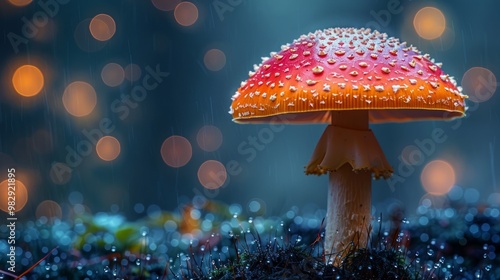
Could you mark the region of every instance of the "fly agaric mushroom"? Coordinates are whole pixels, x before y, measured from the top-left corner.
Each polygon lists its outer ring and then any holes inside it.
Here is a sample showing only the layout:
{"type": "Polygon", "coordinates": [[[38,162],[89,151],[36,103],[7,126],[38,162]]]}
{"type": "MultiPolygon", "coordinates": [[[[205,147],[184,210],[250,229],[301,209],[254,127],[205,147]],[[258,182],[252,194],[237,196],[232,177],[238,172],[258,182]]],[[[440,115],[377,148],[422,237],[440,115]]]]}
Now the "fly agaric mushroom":
{"type": "Polygon", "coordinates": [[[369,123],[400,122],[415,120],[432,120],[449,119],[464,116],[466,96],[462,94],[454,79],[441,70],[441,64],[432,61],[428,54],[422,55],[417,49],[386,34],[368,29],[342,28],[331,28],[303,35],[291,44],[283,45],[279,53],[273,53],[250,73],[250,78],[244,82],[233,97],[230,112],[235,122],[244,123],[284,122],[289,123],[330,123],[320,139],[306,168],[304,173],[321,175],[329,172],[329,186],[324,249],[325,255],[331,260],[341,252],[352,242],[360,249],[367,246],[371,217],[371,185],[372,173],[376,179],[390,177],[393,171],[369,126],[369,123]],[[283,114],[294,114],[294,118],[276,117],[283,114]]]}

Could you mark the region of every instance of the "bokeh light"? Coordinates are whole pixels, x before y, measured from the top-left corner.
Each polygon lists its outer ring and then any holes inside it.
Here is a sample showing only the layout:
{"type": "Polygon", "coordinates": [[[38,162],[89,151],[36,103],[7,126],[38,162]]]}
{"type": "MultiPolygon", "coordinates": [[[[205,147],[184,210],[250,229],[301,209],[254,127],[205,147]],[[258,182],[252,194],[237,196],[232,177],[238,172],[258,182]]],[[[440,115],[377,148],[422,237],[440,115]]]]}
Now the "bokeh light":
{"type": "Polygon", "coordinates": [[[112,38],[116,31],[116,25],[114,19],[110,16],[106,14],[98,14],[91,20],[89,25],[89,29],[93,37],[97,40],[102,41],[106,41],[112,38]]]}
{"type": "Polygon", "coordinates": [[[200,182],[205,188],[213,190],[221,187],[226,181],[227,177],[227,173],[225,168],[223,164],[218,161],[214,160],[208,160],[201,165],[198,170],[198,178],[200,182]]]}
{"type": "Polygon", "coordinates": [[[63,94],[62,100],[65,108],[70,114],[74,116],[79,117],[85,116],[91,113],[95,107],[97,102],[97,98],[96,93],[93,87],[89,84],[85,82],[79,81],[75,81],[68,85],[65,90],[63,94]]]}
{"type": "Polygon", "coordinates": [[[31,0],[9,0],[9,2],[13,5],[20,7],[25,6],[31,3],[33,1],[31,0]]]}
{"type": "Polygon", "coordinates": [[[124,70],[125,76],[126,79],[132,82],[135,81],[139,80],[142,74],[142,71],[140,67],[136,64],[130,64],[126,66],[124,70]]]}
{"type": "MultiPolygon", "coordinates": [[[[439,40],[435,40],[429,41],[433,47],[433,48],[442,50],[443,51],[449,50],[454,47],[457,40],[457,35],[456,33],[461,31],[452,26],[450,27],[446,27],[444,31],[439,38],[439,40]]],[[[421,46],[425,48],[425,45],[421,46]]]]}
{"type": "Polygon", "coordinates": [[[494,192],[489,195],[487,200],[488,204],[489,204],[494,207],[500,207],[500,193],[498,192],[494,192]]]}
{"type": "MultiPolygon", "coordinates": [[[[15,212],[22,210],[26,204],[28,200],[28,192],[26,187],[23,182],[16,178],[15,185],[15,212]]],[[[5,212],[9,212],[8,207],[9,196],[8,195],[8,180],[5,180],[0,183],[0,190],[2,190],[0,193],[0,210],[5,212]]]]}
{"type": "Polygon", "coordinates": [[[225,66],[226,62],[226,57],[223,51],[222,51],[218,49],[209,49],[205,54],[204,59],[204,63],[207,68],[208,69],[212,71],[218,71],[222,69],[225,66]]]}
{"type": "Polygon", "coordinates": [[[422,196],[420,200],[419,205],[422,205],[428,208],[441,209],[446,208],[449,204],[449,200],[447,196],[437,195],[433,195],[429,193],[426,193],[426,194],[422,196]]]}
{"type": "Polygon", "coordinates": [[[51,166],[50,172],[49,170],[49,175],[53,183],[59,185],[63,185],[69,182],[72,176],[72,169],[64,163],[56,162],[51,166]]]}
{"type": "Polygon", "coordinates": [[[68,196],[68,202],[72,205],[82,204],[84,202],[84,198],[82,194],[83,193],[81,193],[77,191],[72,191],[68,196]]]}
{"type": "Polygon", "coordinates": [[[248,211],[254,215],[262,215],[266,214],[267,206],[266,202],[263,200],[259,198],[254,198],[249,201],[247,208],[248,211]]]}
{"type": "Polygon", "coordinates": [[[17,93],[23,96],[28,97],[36,95],[41,91],[44,85],[44,77],[40,69],[35,66],[31,65],[24,65],[16,69],[13,75],[12,80],[13,86],[17,93]]]}
{"type": "Polygon", "coordinates": [[[86,52],[94,52],[98,51],[102,49],[106,46],[108,41],[100,41],[95,39],[92,34],[89,27],[92,19],[88,18],[81,21],[76,27],[74,31],[74,38],[75,42],[80,49],[86,52]]]}
{"type": "Polygon", "coordinates": [[[474,188],[466,188],[464,191],[464,198],[465,202],[472,205],[473,204],[477,204],[479,200],[480,196],[480,194],[478,190],[474,188]]]}
{"type": "Polygon", "coordinates": [[[97,142],[96,147],[96,151],[99,157],[104,160],[107,161],[111,161],[117,158],[120,153],[121,147],[120,148],[120,143],[115,137],[109,136],[104,136],[97,142]]]}
{"type": "Polygon", "coordinates": [[[186,1],[178,4],[175,8],[174,12],[174,16],[178,24],[182,25],[183,26],[190,26],[194,24],[197,20],[198,18],[198,9],[195,4],[186,1]]]}
{"type": "Polygon", "coordinates": [[[446,26],[446,20],[444,14],[438,9],[434,7],[424,7],[418,11],[415,15],[413,22],[414,27],[418,35],[423,38],[427,40],[432,40],[438,38],[442,35],[445,30],[446,26]]]}
{"type": "Polygon", "coordinates": [[[452,166],[448,162],[441,160],[435,160],[428,163],[423,169],[421,175],[421,180],[423,187],[427,193],[434,195],[443,195],[449,192],[455,183],[455,172],[452,166]]]}
{"type": "Polygon", "coordinates": [[[174,135],[166,139],[163,143],[160,150],[163,161],[168,165],[175,168],[181,167],[187,164],[192,156],[192,147],[189,141],[185,138],[181,136],[174,135]]]}
{"type": "Polygon", "coordinates": [[[210,125],[205,125],[198,131],[197,136],[197,142],[200,148],[205,151],[210,152],[217,150],[221,145],[223,140],[223,137],[221,132],[220,129],[214,126],[210,125]]]}
{"type": "Polygon", "coordinates": [[[92,214],[92,211],[87,205],[83,204],[75,204],[71,210],[70,215],[79,216],[87,214],[90,215],[92,214]]]}
{"type": "Polygon", "coordinates": [[[164,11],[170,11],[174,10],[177,5],[182,1],[180,0],[152,0],[153,5],[158,9],[164,11]]]}
{"type": "Polygon", "coordinates": [[[464,73],[461,83],[463,90],[464,94],[468,95],[470,100],[474,102],[483,102],[489,100],[494,94],[496,90],[497,84],[497,80],[494,74],[490,70],[483,67],[472,67],[464,73]]]}
{"type": "MultiPolygon", "coordinates": [[[[43,26],[43,28],[39,28],[38,31],[33,39],[36,41],[45,43],[49,43],[53,41],[59,30],[60,26],[57,25],[53,19],[49,18],[48,18],[46,23],[43,26]]],[[[44,19],[45,18],[41,19],[43,21],[44,19]]],[[[39,25],[42,26],[42,24],[39,25]]]]}
{"type": "Polygon", "coordinates": [[[50,200],[47,200],[43,201],[37,206],[35,214],[36,214],[36,218],[39,219],[43,217],[47,218],[48,220],[61,219],[62,217],[62,210],[58,203],[54,201],[50,200]]]}
{"type": "Polygon", "coordinates": [[[402,150],[401,155],[401,159],[405,164],[410,165],[418,165],[422,164],[425,158],[425,156],[419,148],[413,145],[408,145],[402,150]]]}
{"type": "Polygon", "coordinates": [[[125,72],[124,70],[119,64],[115,63],[107,63],[102,69],[101,73],[101,77],[104,83],[107,85],[111,87],[115,87],[121,84],[124,80],[125,76],[125,72]]]}
{"type": "Polygon", "coordinates": [[[447,193],[447,196],[450,200],[454,201],[458,201],[464,198],[463,197],[464,192],[462,187],[457,185],[454,185],[451,190],[447,193]]]}

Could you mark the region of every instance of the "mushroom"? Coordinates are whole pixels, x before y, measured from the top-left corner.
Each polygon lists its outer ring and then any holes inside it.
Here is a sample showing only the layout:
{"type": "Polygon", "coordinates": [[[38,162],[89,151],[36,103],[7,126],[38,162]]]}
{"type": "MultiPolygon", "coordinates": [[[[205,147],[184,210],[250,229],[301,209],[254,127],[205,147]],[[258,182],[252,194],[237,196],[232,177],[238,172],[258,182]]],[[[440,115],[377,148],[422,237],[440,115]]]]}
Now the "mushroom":
{"type": "Polygon", "coordinates": [[[413,120],[437,120],[461,117],[465,114],[465,96],[452,77],[442,72],[440,64],[433,61],[428,54],[422,55],[416,48],[380,32],[362,28],[330,28],[303,35],[292,43],[282,46],[279,52],[273,53],[254,69],[247,81],[243,82],[233,97],[229,112],[236,123],[253,123],[280,122],[301,124],[310,123],[329,123],[319,141],[304,173],[320,175],[330,173],[324,246],[325,257],[331,262],[344,253],[347,246],[354,244],[359,249],[367,246],[371,220],[371,179],[390,178],[393,171],[373,133],[369,128],[369,123],[402,122],[413,120]],[[287,114],[294,116],[287,118],[287,114]]]}

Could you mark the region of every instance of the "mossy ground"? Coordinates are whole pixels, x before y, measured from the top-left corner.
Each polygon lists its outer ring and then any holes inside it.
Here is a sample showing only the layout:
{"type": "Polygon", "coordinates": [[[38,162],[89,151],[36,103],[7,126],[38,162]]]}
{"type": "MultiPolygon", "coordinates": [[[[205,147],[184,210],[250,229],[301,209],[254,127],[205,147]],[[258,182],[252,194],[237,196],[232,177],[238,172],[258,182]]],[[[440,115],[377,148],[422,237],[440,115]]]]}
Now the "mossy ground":
{"type": "MultiPolygon", "coordinates": [[[[409,222],[398,216],[396,226],[390,221],[373,221],[376,228],[372,233],[368,249],[349,246],[342,254],[344,258],[339,262],[323,255],[322,218],[303,215],[298,219],[268,218],[242,219],[231,214],[229,218],[221,219],[219,232],[208,233],[203,239],[197,240],[174,229],[171,216],[156,216],[155,220],[119,224],[113,231],[91,218],[87,221],[46,223],[36,222],[20,223],[16,275],[29,270],[24,279],[353,279],[500,279],[500,212],[498,208],[468,206],[434,210],[429,208],[419,210],[419,215],[409,222]],[[336,266],[326,263],[340,263],[336,266]],[[230,228],[229,232],[221,229],[230,228]]],[[[6,246],[0,241],[0,261],[4,263],[6,246]]],[[[106,217],[107,224],[111,224],[113,217],[106,217]]],[[[9,279],[9,274],[0,275],[2,279],[9,279]]],[[[299,217],[298,212],[290,217],[299,217]]],[[[211,217],[214,224],[217,218],[211,217]]]]}

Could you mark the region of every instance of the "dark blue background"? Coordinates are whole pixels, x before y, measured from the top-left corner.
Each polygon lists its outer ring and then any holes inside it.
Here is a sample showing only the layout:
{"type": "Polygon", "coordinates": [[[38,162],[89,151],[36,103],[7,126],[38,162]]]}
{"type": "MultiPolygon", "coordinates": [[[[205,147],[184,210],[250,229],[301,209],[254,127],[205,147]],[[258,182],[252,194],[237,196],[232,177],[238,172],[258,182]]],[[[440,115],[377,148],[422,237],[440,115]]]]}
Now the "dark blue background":
{"type": "MultiPolygon", "coordinates": [[[[494,1],[380,1],[276,0],[218,1],[235,4],[222,14],[215,7],[216,1],[193,1],[199,9],[199,19],[193,26],[183,27],[176,23],[173,13],[157,10],[150,1],[83,1],[73,0],[63,5],[52,19],[53,24],[40,30],[54,33],[48,40],[31,40],[16,53],[7,36],[12,32],[20,34],[24,23],[22,17],[30,18],[41,9],[36,0],[27,7],[18,8],[4,2],[0,6],[0,78],[0,168],[12,166],[32,177],[28,205],[20,214],[33,218],[37,204],[47,198],[65,204],[70,193],[77,191],[83,195],[84,202],[93,212],[110,210],[111,205],[132,218],[140,216],[132,210],[135,204],[156,205],[163,209],[172,210],[204,190],[196,176],[199,165],[206,160],[213,159],[225,164],[235,159],[242,168],[238,175],[231,177],[215,196],[217,200],[246,206],[250,200],[257,198],[266,203],[268,215],[280,215],[292,206],[325,208],[326,204],[327,177],[304,176],[303,169],[323,130],[325,125],[307,125],[289,126],[273,135],[273,139],[250,163],[237,147],[250,136],[256,136],[265,125],[239,125],[232,122],[228,110],[230,98],[254,64],[302,34],[329,27],[377,27],[382,31],[414,45],[443,64],[443,69],[460,82],[464,73],[471,67],[480,66],[499,74],[500,54],[498,3],[494,1]],[[100,71],[110,61],[124,66],[133,62],[142,68],[159,66],[161,70],[171,73],[123,122],[109,105],[123,93],[128,94],[135,84],[126,81],[118,88],[107,87],[101,80],[100,71]],[[83,160],[73,171],[71,180],[63,186],[52,184],[48,171],[54,162],[64,162],[68,146],[74,148],[84,137],[81,131],[98,127],[98,120],[109,117],[117,128],[111,133],[121,141],[121,155],[111,163],[101,161],[94,152],[83,160]],[[85,52],[75,43],[74,32],[80,22],[104,12],[115,18],[117,33],[96,52],[85,52]],[[65,112],[60,101],[65,87],[74,80],[83,80],[93,85],[99,98],[94,117],[76,119],[65,112]],[[19,98],[13,90],[10,81],[15,61],[35,61],[47,69],[44,91],[34,98],[19,98]],[[412,25],[413,15],[424,6],[436,6],[446,15],[447,30],[441,39],[427,41],[417,36],[412,25]],[[172,134],[188,138],[193,146],[193,157],[187,165],[177,169],[167,166],[159,155],[162,142],[172,134]],[[196,133],[206,123],[220,128],[224,138],[222,146],[215,152],[205,152],[196,145],[196,133]],[[225,53],[227,61],[223,70],[213,72],[206,69],[203,63],[204,52],[216,47],[225,53]],[[39,129],[46,129],[52,136],[50,153],[42,154],[33,149],[30,136],[39,129]],[[388,13],[388,5],[396,5],[398,13],[388,13]]],[[[423,122],[373,125],[373,129],[390,162],[398,172],[400,151],[417,140],[431,137],[432,129],[442,128],[448,137],[445,143],[436,145],[435,150],[393,189],[384,180],[373,182],[373,201],[378,213],[390,202],[400,201],[411,215],[425,192],[421,186],[419,176],[424,164],[437,158],[451,162],[457,174],[457,184],[465,189],[478,189],[481,201],[486,201],[491,193],[498,191],[493,181],[500,168],[492,164],[499,154],[495,141],[499,135],[498,96],[494,95],[489,101],[478,104],[468,103],[473,109],[457,128],[453,129],[454,122],[423,122]]],[[[92,38],[87,38],[90,45],[96,44],[92,38]]]]}

